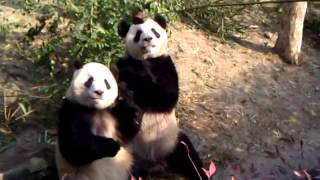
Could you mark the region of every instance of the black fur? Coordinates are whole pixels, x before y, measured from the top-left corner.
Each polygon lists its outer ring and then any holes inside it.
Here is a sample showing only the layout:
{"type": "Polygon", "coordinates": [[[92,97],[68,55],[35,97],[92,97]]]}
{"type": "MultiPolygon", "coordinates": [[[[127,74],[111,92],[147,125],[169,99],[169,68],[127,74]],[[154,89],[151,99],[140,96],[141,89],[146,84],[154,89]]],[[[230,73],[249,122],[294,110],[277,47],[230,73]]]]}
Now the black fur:
{"type": "Polygon", "coordinates": [[[94,80],[93,77],[91,77],[83,84],[88,88],[90,88],[94,80]]]}
{"type": "Polygon", "coordinates": [[[151,30],[157,38],[160,38],[160,34],[153,28],[151,30]]]}
{"type": "Polygon", "coordinates": [[[107,88],[109,90],[111,87],[108,81],[107,80],[106,78],[104,81],[107,88]]]}
{"type": "Polygon", "coordinates": [[[89,108],[72,102],[66,99],[65,99],[61,108],[59,116],[58,130],[59,146],[62,156],[70,163],[76,165],[84,165],[90,163],[95,160],[107,156],[115,156],[120,148],[119,144],[112,139],[93,135],[91,131],[92,123],[92,119],[97,110],[93,108],[89,108]]]}
{"type": "Polygon", "coordinates": [[[140,30],[139,29],[136,33],[136,34],[134,38],[134,42],[137,42],[135,43],[139,42],[141,34],[142,34],[142,31],[140,30]]]}
{"type": "Polygon", "coordinates": [[[127,35],[128,31],[129,31],[130,25],[129,23],[123,20],[119,23],[118,28],[118,32],[119,36],[123,38],[127,35]]]}
{"type": "MultiPolygon", "coordinates": [[[[131,24],[124,20],[123,20],[119,23],[118,28],[118,35],[123,38],[126,36],[130,28],[131,24]]],[[[160,15],[156,15],[158,16],[155,16],[154,21],[158,23],[163,29],[166,29],[167,25],[167,21],[165,17],[160,15]]],[[[135,24],[141,24],[145,22],[146,18],[145,16],[138,16],[140,15],[133,17],[132,23],[135,24]]],[[[136,39],[135,37],[135,42],[137,42],[136,39]]],[[[156,36],[159,38],[157,34],[156,36]]]]}
{"type": "Polygon", "coordinates": [[[83,67],[83,63],[79,60],[75,60],[74,63],[74,67],[77,69],[81,69],[83,67]]]}
{"type": "MultiPolygon", "coordinates": [[[[170,56],[159,56],[161,57],[149,59],[143,61],[134,59],[130,57],[120,59],[117,64],[117,67],[119,82],[124,82],[127,84],[127,88],[133,91],[134,102],[141,107],[144,111],[151,112],[170,112],[177,104],[179,94],[178,77],[174,64],[170,56]]],[[[200,179],[189,158],[186,147],[179,142],[182,141],[186,143],[190,152],[190,157],[194,163],[202,179],[203,180],[208,179],[202,168],[202,163],[199,156],[188,137],[184,134],[180,132],[177,140],[177,144],[173,152],[166,157],[163,162],[167,165],[169,169],[186,177],[191,180],[195,180],[200,179]]],[[[135,176],[147,177],[148,173],[147,169],[149,169],[152,165],[145,161],[141,164],[137,161],[134,167],[133,172],[135,176]]]]}
{"type": "Polygon", "coordinates": [[[137,178],[142,176],[142,179],[147,179],[148,176],[150,176],[150,169],[158,165],[162,165],[167,168],[171,172],[179,174],[190,180],[208,180],[208,177],[202,169],[202,162],[191,141],[185,133],[180,132],[177,138],[177,143],[174,150],[169,154],[165,158],[165,159],[157,162],[139,161],[139,159],[136,160],[135,165],[132,170],[133,176],[137,178]],[[181,143],[181,141],[185,143],[185,145],[181,143]]]}
{"type": "Polygon", "coordinates": [[[191,180],[195,180],[199,179],[203,180],[207,180],[208,178],[207,176],[202,169],[202,162],[198,154],[192,144],[192,143],[185,133],[180,132],[178,138],[177,146],[176,147],[174,151],[169,155],[168,156],[166,160],[169,170],[174,171],[172,172],[178,173],[186,177],[191,180]],[[188,147],[187,147],[183,144],[180,142],[184,142],[188,147]],[[191,161],[192,159],[193,163],[191,161]],[[195,167],[193,165],[194,163],[195,167]]]}
{"type": "Polygon", "coordinates": [[[115,117],[117,118],[117,129],[120,133],[119,134],[121,141],[126,144],[127,143],[133,139],[140,129],[141,122],[143,113],[142,112],[137,106],[133,104],[126,100],[125,101],[126,97],[124,99],[118,100],[117,105],[113,108],[111,110],[111,114],[115,117]]]}
{"type": "MultiPolygon", "coordinates": [[[[98,110],[93,108],[89,108],[72,102],[65,98],[59,113],[58,134],[59,146],[62,156],[70,163],[77,166],[88,164],[95,160],[105,157],[114,157],[120,148],[120,144],[112,139],[94,135],[91,130],[94,114],[100,111],[108,111],[108,109],[102,110],[98,110]]],[[[140,123],[139,122],[136,109],[128,104],[124,101],[120,101],[111,111],[118,121],[118,128],[121,136],[126,140],[130,140],[138,132],[140,123]],[[118,112],[127,112],[122,114],[118,112]]]]}
{"type": "Polygon", "coordinates": [[[130,90],[132,90],[134,95],[134,102],[141,108],[145,111],[152,112],[169,112],[176,106],[178,99],[179,93],[178,80],[178,76],[173,62],[170,56],[161,56],[156,58],[152,58],[144,61],[134,59],[130,57],[121,59],[117,62],[118,74],[118,82],[125,82],[130,90]]]}
{"type": "MultiPolygon", "coordinates": [[[[133,91],[133,100],[144,112],[161,113],[171,112],[175,107],[177,103],[179,95],[178,77],[176,69],[170,56],[164,55],[155,58],[151,58],[144,60],[137,60],[129,56],[122,58],[117,62],[115,70],[117,71],[116,76],[119,83],[124,83],[127,85],[127,89],[133,91]]],[[[159,157],[158,165],[162,165],[165,164],[169,169],[186,177],[191,180],[207,180],[208,178],[202,169],[202,163],[199,156],[188,137],[184,134],[180,132],[178,137],[171,137],[173,138],[177,138],[177,143],[172,152],[163,158],[159,157]],[[179,142],[182,141],[187,144],[188,148],[179,142]],[[192,163],[193,161],[197,170],[196,171],[192,163]],[[201,174],[199,178],[197,171],[201,174]]],[[[137,158],[134,166],[132,172],[135,177],[141,177],[145,178],[149,173],[150,168],[156,165],[151,161],[147,161],[137,158]]],[[[130,27],[122,23],[118,32],[121,32],[120,36],[124,39],[130,27]]],[[[162,28],[166,29],[166,19],[161,16],[156,16],[155,20],[162,28]]],[[[153,33],[159,38],[156,31],[152,29],[153,33]]]]}
{"type": "Polygon", "coordinates": [[[158,15],[156,17],[155,15],[154,21],[158,23],[163,29],[166,29],[167,25],[166,18],[164,16],[158,15]]]}

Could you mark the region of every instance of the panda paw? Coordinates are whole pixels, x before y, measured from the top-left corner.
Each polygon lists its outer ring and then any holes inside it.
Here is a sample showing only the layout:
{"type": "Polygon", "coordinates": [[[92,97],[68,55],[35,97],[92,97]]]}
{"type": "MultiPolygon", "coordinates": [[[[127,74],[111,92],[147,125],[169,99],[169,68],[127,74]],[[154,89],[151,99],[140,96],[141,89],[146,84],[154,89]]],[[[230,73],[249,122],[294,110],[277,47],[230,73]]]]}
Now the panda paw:
{"type": "Polygon", "coordinates": [[[130,140],[139,132],[141,124],[143,112],[141,111],[139,107],[132,102],[125,99],[119,99],[116,106],[113,110],[113,115],[117,118],[118,122],[118,127],[123,140],[126,142],[130,140]]]}
{"type": "Polygon", "coordinates": [[[119,92],[119,96],[120,100],[133,101],[134,96],[134,92],[128,88],[128,84],[124,82],[119,82],[118,85],[119,92]]]}
{"type": "Polygon", "coordinates": [[[141,109],[138,106],[131,102],[130,104],[128,101],[128,105],[126,109],[126,116],[127,122],[130,122],[129,127],[131,127],[135,129],[138,128],[139,130],[141,123],[143,114],[141,109]]]}

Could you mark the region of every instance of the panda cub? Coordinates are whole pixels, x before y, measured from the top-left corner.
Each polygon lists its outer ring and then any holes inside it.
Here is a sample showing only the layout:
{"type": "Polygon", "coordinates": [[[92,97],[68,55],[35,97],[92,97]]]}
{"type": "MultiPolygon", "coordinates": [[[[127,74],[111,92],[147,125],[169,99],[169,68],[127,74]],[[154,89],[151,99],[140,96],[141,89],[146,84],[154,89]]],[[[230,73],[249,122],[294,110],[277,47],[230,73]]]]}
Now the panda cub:
{"type": "Polygon", "coordinates": [[[58,132],[58,140],[56,148],[56,158],[58,173],[60,179],[85,180],[128,180],[129,173],[133,160],[130,150],[126,143],[132,139],[139,130],[139,111],[135,106],[130,104],[127,100],[131,95],[121,91],[119,86],[119,94],[124,97],[118,98],[118,85],[111,71],[104,65],[97,63],[89,63],[82,66],[78,61],[76,67],[71,84],[67,90],[66,95],[59,113],[58,132]]]}
{"type": "Polygon", "coordinates": [[[176,121],[175,110],[179,95],[178,76],[174,63],[167,51],[167,45],[168,39],[166,31],[166,22],[165,18],[161,16],[157,16],[153,19],[147,17],[140,11],[132,20],[132,24],[125,21],[121,21],[118,28],[118,34],[124,39],[125,53],[124,57],[119,59],[114,69],[117,70],[118,82],[125,82],[129,90],[133,91],[133,100],[144,112],[139,133],[130,143],[133,148],[135,163],[133,169],[133,175],[145,178],[150,173],[151,167],[161,164],[169,170],[180,174],[192,180],[199,179],[208,179],[205,173],[202,169],[202,163],[190,140],[185,133],[180,130],[176,121]]]}

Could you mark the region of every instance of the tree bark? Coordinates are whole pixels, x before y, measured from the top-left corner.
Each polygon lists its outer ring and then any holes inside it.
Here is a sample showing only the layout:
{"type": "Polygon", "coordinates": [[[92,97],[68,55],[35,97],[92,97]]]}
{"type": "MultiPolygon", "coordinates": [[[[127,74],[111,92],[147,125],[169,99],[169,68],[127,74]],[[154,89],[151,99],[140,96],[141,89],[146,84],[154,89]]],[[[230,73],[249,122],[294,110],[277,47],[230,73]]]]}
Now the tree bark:
{"type": "Polygon", "coordinates": [[[293,3],[288,3],[283,5],[283,12],[281,16],[280,28],[278,34],[278,38],[275,45],[274,49],[276,53],[278,53],[283,60],[288,63],[297,65],[300,64],[300,54],[302,42],[303,34],[303,30],[304,20],[306,12],[307,6],[307,2],[297,2],[293,3]]]}

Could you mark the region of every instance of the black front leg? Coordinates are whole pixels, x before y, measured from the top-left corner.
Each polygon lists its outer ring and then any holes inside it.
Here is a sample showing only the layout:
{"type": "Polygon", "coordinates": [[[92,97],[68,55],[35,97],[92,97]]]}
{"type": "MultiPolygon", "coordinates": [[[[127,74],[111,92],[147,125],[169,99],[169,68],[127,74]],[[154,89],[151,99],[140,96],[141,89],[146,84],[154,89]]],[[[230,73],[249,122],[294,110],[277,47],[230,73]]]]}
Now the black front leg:
{"type": "Polygon", "coordinates": [[[130,97],[121,97],[124,99],[118,99],[116,105],[110,112],[114,115],[118,122],[118,126],[117,128],[120,133],[121,139],[124,143],[126,143],[132,140],[140,130],[141,122],[143,113],[129,98],[130,97]]]}
{"type": "Polygon", "coordinates": [[[62,107],[59,112],[58,133],[59,148],[63,157],[72,164],[79,166],[88,164],[98,159],[105,157],[112,157],[116,155],[120,148],[120,145],[113,139],[94,135],[91,130],[94,114],[96,110],[82,106],[78,104],[73,103],[65,98],[62,107]]]}
{"type": "Polygon", "coordinates": [[[118,73],[119,82],[123,82],[127,84],[128,89],[132,90],[134,93],[134,102],[145,111],[156,112],[169,112],[175,107],[178,100],[179,95],[178,78],[176,70],[174,65],[170,57],[165,57],[159,59],[151,60],[147,62],[138,61],[133,59],[121,60],[117,63],[118,73]]]}
{"type": "Polygon", "coordinates": [[[172,172],[177,173],[191,180],[208,180],[208,178],[204,171],[202,169],[202,162],[198,154],[192,144],[190,140],[184,133],[180,132],[175,150],[167,157],[167,163],[169,170],[174,171],[172,172]]]}

